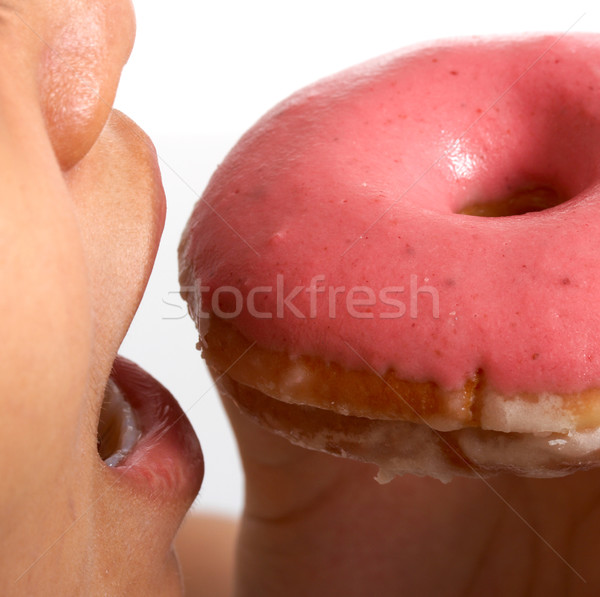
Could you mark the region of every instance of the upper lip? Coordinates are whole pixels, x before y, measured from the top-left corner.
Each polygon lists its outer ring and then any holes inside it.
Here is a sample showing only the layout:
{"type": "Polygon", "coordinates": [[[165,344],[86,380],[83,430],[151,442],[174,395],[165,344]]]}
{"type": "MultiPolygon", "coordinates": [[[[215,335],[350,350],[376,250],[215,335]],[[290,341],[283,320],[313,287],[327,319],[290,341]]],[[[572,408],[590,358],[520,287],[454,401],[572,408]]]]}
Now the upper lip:
{"type": "Polygon", "coordinates": [[[122,478],[144,491],[150,491],[154,494],[172,494],[188,498],[191,503],[198,492],[203,478],[204,468],[202,452],[196,435],[184,412],[170,393],[160,383],[134,363],[120,356],[114,362],[111,378],[121,391],[137,416],[141,432],[141,436],[122,463],[113,469],[122,478]]]}

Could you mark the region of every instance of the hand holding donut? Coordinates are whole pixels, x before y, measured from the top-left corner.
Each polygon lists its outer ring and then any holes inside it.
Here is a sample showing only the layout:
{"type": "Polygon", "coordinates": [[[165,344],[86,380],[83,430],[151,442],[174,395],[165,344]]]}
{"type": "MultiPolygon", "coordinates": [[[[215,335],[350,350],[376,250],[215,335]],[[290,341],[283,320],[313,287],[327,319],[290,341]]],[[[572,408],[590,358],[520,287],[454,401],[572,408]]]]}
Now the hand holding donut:
{"type": "Polygon", "coordinates": [[[245,135],[213,176],[189,223],[181,245],[181,278],[206,360],[230,409],[246,465],[248,492],[240,561],[249,594],[266,590],[257,552],[244,551],[244,539],[260,533],[272,570],[279,571],[302,552],[306,565],[291,586],[304,587],[312,580],[321,594],[390,594],[448,595],[481,594],[493,578],[508,595],[533,586],[546,594],[585,594],[600,581],[589,559],[594,550],[598,508],[594,487],[600,462],[600,352],[596,304],[600,296],[600,263],[595,245],[600,229],[597,195],[600,182],[599,38],[593,35],[537,37],[455,41],[417,47],[371,61],[312,85],[275,107],[245,135]],[[301,446],[362,462],[335,460],[285,444],[252,426],[248,418],[301,446]],[[448,485],[399,475],[407,473],[454,480],[448,485]],[[581,533],[576,546],[568,543],[571,532],[581,533]],[[504,565],[517,572],[503,577],[504,565]],[[297,551],[285,542],[295,536],[297,551]],[[536,479],[574,474],[563,479],[536,479]]]}
{"type": "Polygon", "coordinates": [[[600,582],[596,556],[599,546],[597,530],[600,524],[599,471],[590,471],[556,479],[531,479],[505,475],[482,480],[457,477],[445,485],[433,479],[403,475],[382,486],[373,479],[378,470],[374,466],[303,449],[257,426],[226,397],[225,402],[238,440],[246,478],[246,496],[238,543],[235,581],[239,597],[259,595],[301,597],[308,594],[323,597],[341,594],[353,597],[412,595],[428,597],[462,597],[488,594],[491,586],[498,595],[539,594],[553,597],[597,595],[600,582]]]}

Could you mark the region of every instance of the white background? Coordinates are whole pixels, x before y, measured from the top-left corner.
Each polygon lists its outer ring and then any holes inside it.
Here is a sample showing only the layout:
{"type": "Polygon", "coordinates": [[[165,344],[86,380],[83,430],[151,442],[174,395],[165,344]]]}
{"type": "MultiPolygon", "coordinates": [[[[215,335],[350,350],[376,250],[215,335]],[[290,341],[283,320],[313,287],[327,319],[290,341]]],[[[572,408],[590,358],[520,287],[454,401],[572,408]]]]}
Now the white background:
{"type": "Polygon", "coordinates": [[[506,0],[502,3],[479,1],[432,2],[311,0],[290,3],[283,0],[168,0],[134,0],[138,19],[138,36],[133,55],[124,71],[116,105],[140,124],[152,137],[159,153],[169,209],[163,241],[150,285],[121,353],[143,365],[172,391],[187,412],[203,444],[206,463],[205,481],[195,507],[235,515],[242,505],[243,482],[235,444],[195,344],[198,338],[178,295],[176,247],[185,222],[213,170],[242,133],[267,109],[301,86],[360,61],[412,43],[441,37],[535,31],[600,31],[600,16],[584,3],[566,2],[554,9],[557,3],[506,0]]]}

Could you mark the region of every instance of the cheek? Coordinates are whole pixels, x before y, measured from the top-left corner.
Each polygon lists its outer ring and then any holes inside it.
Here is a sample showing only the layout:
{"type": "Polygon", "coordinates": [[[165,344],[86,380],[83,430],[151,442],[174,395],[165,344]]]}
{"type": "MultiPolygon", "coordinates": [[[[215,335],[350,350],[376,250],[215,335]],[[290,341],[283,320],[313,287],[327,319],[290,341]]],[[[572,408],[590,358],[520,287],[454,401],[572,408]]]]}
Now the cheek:
{"type": "Polygon", "coordinates": [[[135,34],[135,21],[130,1],[98,2],[89,0],[79,3],[70,3],[60,9],[64,14],[64,18],[56,20],[64,25],[54,27],[48,35],[40,64],[40,93],[44,118],[55,153],[63,170],[67,170],[75,164],[89,151],[105,124],[113,103],[122,68],[130,54],[135,34]]]}

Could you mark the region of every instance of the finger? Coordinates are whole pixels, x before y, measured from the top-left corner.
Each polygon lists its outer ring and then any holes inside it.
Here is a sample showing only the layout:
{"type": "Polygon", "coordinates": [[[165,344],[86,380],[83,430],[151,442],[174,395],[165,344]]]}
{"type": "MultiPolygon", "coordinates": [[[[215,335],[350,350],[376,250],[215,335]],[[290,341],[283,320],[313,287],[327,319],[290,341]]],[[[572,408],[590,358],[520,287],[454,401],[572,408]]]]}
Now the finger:
{"type": "Polygon", "coordinates": [[[214,376],[238,443],[246,480],[246,513],[257,518],[272,519],[286,518],[319,502],[322,496],[327,496],[336,486],[340,486],[349,478],[362,478],[366,484],[375,484],[376,469],[371,466],[335,457],[294,445],[287,440],[264,428],[238,406],[236,386],[227,376],[214,376]]]}

